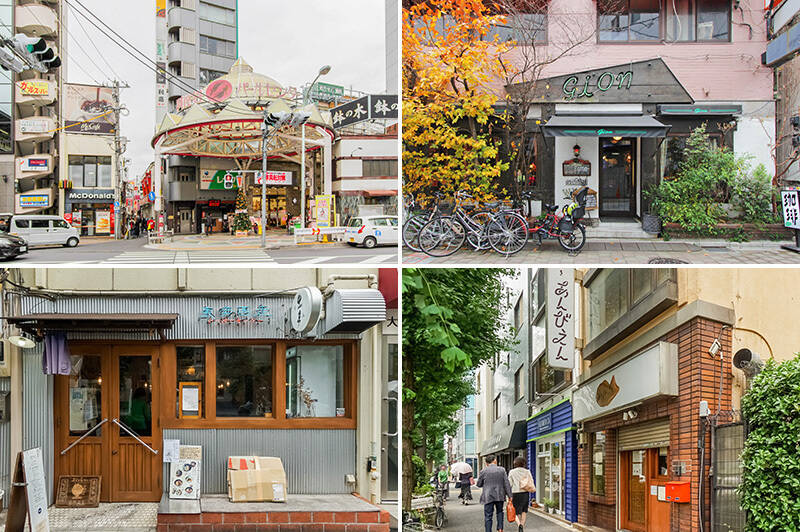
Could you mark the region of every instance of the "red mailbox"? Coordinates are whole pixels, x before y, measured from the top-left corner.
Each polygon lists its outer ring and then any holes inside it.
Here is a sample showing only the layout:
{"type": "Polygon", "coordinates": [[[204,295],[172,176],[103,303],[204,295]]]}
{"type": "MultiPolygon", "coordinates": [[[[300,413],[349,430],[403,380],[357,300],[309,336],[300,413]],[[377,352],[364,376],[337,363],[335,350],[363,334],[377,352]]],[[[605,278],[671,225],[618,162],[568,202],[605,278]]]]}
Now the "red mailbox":
{"type": "Polygon", "coordinates": [[[665,484],[666,488],[666,500],[671,502],[682,503],[687,503],[691,501],[690,481],[670,481],[665,484]]]}

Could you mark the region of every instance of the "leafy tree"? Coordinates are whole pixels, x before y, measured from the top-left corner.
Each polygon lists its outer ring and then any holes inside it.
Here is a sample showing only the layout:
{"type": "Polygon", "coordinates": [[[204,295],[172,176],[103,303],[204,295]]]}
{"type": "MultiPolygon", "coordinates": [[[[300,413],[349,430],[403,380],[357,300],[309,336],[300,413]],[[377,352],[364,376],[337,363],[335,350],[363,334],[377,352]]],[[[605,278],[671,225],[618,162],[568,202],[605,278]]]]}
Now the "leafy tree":
{"type": "Polygon", "coordinates": [[[509,350],[514,342],[510,324],[506,320],[507,305],[503,278],[514,274],[514,270],[476,268],[472,269],[404,269],[402,279],[403,315],[403,499],[405,508],[410,509],[412,488],[426,482],[427,478],[419,478],[419,463],[425,464],[429,471],[433,464],[444,460],[443,437],[454,433],[457,426],[453,416],[466,402],[467,397],[475,392],[471,378],[476,368],[499,353],[509,350]]]}
{"type": "Polygon", "coordinates": [[[741,507],[748,512],[747,531],[779,531],[800,530],[800,354],[793,359],[779,363],[770,359],[760,374],[753,379],[752,386],[742,400],[742,412],[749,426],[749,431],[742,456],[743,477],[739,492],[741,496],[741,507]]]}
{"type": "Polygon", "coordinates": [[[499,58],[511,45],[488,38],[492,26],[504,22],[504,16],[491,14],[482,0],[428,0],[403,10],[403,162],[404,188],[406,192],[421,194],[434,188],[449,194],[464,188],[481,200],[494,197],[497,182],[508,164],[501,155],[498,142],[492,136],[493,129],[503,124],[505,117],[497,114],[494,106],[498,98],[492,93],[491,83],[501,80],[503,68],[499,58]]]}

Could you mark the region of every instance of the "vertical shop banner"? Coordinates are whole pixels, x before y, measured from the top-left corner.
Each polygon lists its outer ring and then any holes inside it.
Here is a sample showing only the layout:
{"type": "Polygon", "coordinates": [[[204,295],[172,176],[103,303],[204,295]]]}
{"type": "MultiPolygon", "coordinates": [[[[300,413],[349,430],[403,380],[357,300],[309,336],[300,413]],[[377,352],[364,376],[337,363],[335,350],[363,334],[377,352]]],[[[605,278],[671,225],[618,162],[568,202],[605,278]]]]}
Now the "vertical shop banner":
{"type": "Polygon", "coordinates": [[[784,220],[785,227],[796,229],[800,229],[800,189],[785,189],[781,191],[784,220]]]}
{"type": "Polygon", "coordinates": [[[113,93],[111,88],[105,87],[85,85],[67,84],[65,91],[64,118],[65,128],[68,133],[113,134],[116,127],[113,111],[113,93]]]}
{"type": "Polygon", "coordinates": [[[330,227],[332,223],[332,219],[334,208],[334,196],[330,195],[319,195],[315,197],[315,218],[317,227],[330,227]]]}
{"type": "Polygon", "coordinates": [[[554,268],[547,271],[547,348],[548,364],[554,368],[572,369],[574,365],[575,343],[575,321],[574,303],[575,293],[574,278],[574,270],[566,268],[554,268]]]}
{"type": "Polygon", "coordinates": [[[157,68],[155,89],[156,89],[156,122],[158,125],[166,113],[168,93],[166,76],[167,62],[167,50],[166,52],[167,41],[166,0],[156,0],[156,58],[157,68]]]}

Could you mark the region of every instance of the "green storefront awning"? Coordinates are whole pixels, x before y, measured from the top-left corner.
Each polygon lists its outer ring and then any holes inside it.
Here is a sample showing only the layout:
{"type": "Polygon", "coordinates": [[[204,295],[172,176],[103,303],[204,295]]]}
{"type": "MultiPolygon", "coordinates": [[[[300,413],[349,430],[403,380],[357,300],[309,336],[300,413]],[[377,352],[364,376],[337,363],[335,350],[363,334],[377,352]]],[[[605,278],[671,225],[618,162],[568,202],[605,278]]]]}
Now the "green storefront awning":
{"type": "Polygon", "coordinates": [[[665,137],[669,128],[649,115],[557,115],[552,117],[541,127],[545,136],[592,137],[665,137]]]}

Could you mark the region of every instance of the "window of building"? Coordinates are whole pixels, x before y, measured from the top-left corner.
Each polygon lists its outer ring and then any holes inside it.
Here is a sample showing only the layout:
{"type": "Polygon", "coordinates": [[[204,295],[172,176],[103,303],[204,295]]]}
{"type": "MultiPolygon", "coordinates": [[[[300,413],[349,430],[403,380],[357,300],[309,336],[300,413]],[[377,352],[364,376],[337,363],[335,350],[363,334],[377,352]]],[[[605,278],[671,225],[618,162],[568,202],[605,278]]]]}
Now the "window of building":
{"type": "Polygon", "coordinates": [[[519,401],[523,398],[524,394],[523,385],[523,372],[524,366],[521,366],[515,373],[514,379],[515,399],[515,403],[519,401]]]}
{"type": "Polygon", "coordinates": [[[572,374],[571,370],[553,368],[548,364],[546,354],[542,354],[534,363],[536,379],[535,393],[540,394],[548,393],[572,382],[572,374]]]}
{"type": "Polygon", "coordinates": [[[518,332],[521,328],[523,324],[522,315],[522,305],[523,299],[521,294],[517,299],[514,309],[514,322],[515,330],[518,332]]]}
{"type": "Polygon", "coordinates": [[[207,85],[213,81],[226,74],[225,72],[207,69],[200,68],[199,73],[199,83],[202,85],[207,85]]]}
{"type": "Polygon", "coordinates": [[[538,269],[535,274],[531,277],[530,296],[530,303],[531,307],[530,312],[530,318],[531,322],[535,322],[537,319],[540,312],[544,310],[545,305],[546,289],[545,278],[546,280],[546,269],[538,269]]]}
{"type": "MultiPolygon", "coordinates": [[[[677,173],[684,158],[686,144],[689,134],[668,134],[665,141],[661,143],[659,151],[660,173],[662,179],[670,179],[676,177],[677,173]]],[[[722,134],[712,132],[709,136],[709,141],[714,148],[724,144],[722,134]]]]}
{"type": "Polygon", "coordinates": [[[474,440],[475,436],[475,429],[474,424],[466,424],[465,427],[465,431],[464,436],[465,440],[474,440]]]}
{"type": "Polygon", "coordinates": [[[204,20],[232,26],[236,26],[236,14],[235,10],[228,9],[206,3],[201,1],[199,5],[199,17],[204,20]]]}
{"type": "Polygon", "coordinates": [[[500,394],[499,394],[494,398],[493,403],[493,421],[499,420],[500,416],[500,394]]]}
{"type": "Polygon", "coordinates": [[[508,15],[505,24],[493,26],[484,39],[491,41],[497,36],[499,42],[512,42],[517,45],[521,45],[542,44],[547,42],[547,26],[548,22],[547,9],[546,3],[539,9],[530,9],[525,12],[521,12],[508,15]]]}
{"type": "Polygon", "coordinates": [[[264,417],[272,414],[273,367],[272,346],[267,345],[257,346],[216,346],[216,379],[217,383],[216,400],[216,417],[264,417]]]}
{"type": "Polygon", "coordinates": [[[395,158],[390,160],[362,160],[362,173],[363,177],[396,177],[398,174],[398,162],[395,158]]]}
{"type": "Polygon", "coordinates": [[[74,188],[89,187],[111,188],[112,184],[112,172],[111,157],[95,156],[76,156],[70,155],[68,162],[68,174],[74,188]]]}
{"type": "Polygon", "coordinates": [[[664,282],[674,275],[674,269],[664,269],[667,273],[658,271],[660,269],[638,269],[613,268],[601,270],[588,286],[589,294],[589,340],[593,339],[610,326],[664,282]]]}
{"type": "Polygon", "coordinates": [[[178,345],[176,348],[176,415],[181,418],[181,383],[201,383],[198,402],[200,410],[200,416],[205,417],[206,410],[205,405],[205,399],[202,384],[205,380],[205,345],[178,345]]]}
{"type": "Polygon", "coordinates": [[[605,431],[591,433],[591,453],[592,459],[591,482],[591,493],[597,495],[605,495],[605,431]]]}
{"type": "Polygon", "coordinates": [[[340,417],[345,415],[344,400],[344,356],[342,346],[314,346],[308,345],[291,347],[286,351],[286,417],[340,417]]]}
{"type": "MultiPolygon", "coordinates": [[[[12,103],[13,85],[11,76],[5,73],[7,75],[0,75],[0,153],[8,154],[14,153],[12,124],[14,120],[12,103]]],[[[0,0],[0,27],[3,31],[3,35],[14,35],[14,28],[9,26],[13,21],[13,4],[15,3],[10,0],[0,0]]]]}
{"type": "Polygon", "coordinates": [[[730,41],[731,3],[724,0],[712,0],[700,2],[696,0],[675,0],[671,2],[661,2],[657,0],[598,0],[598,41],[603,42],[629,41],[634,42],[662,40],[668,42],[721,41],[730,41]]]}
{"type": "Polygon", "coordinates": [[[204,35],[200,35],[200,52],[221,57],[236,58],[236,42],[224,40],[204,35]]]}

